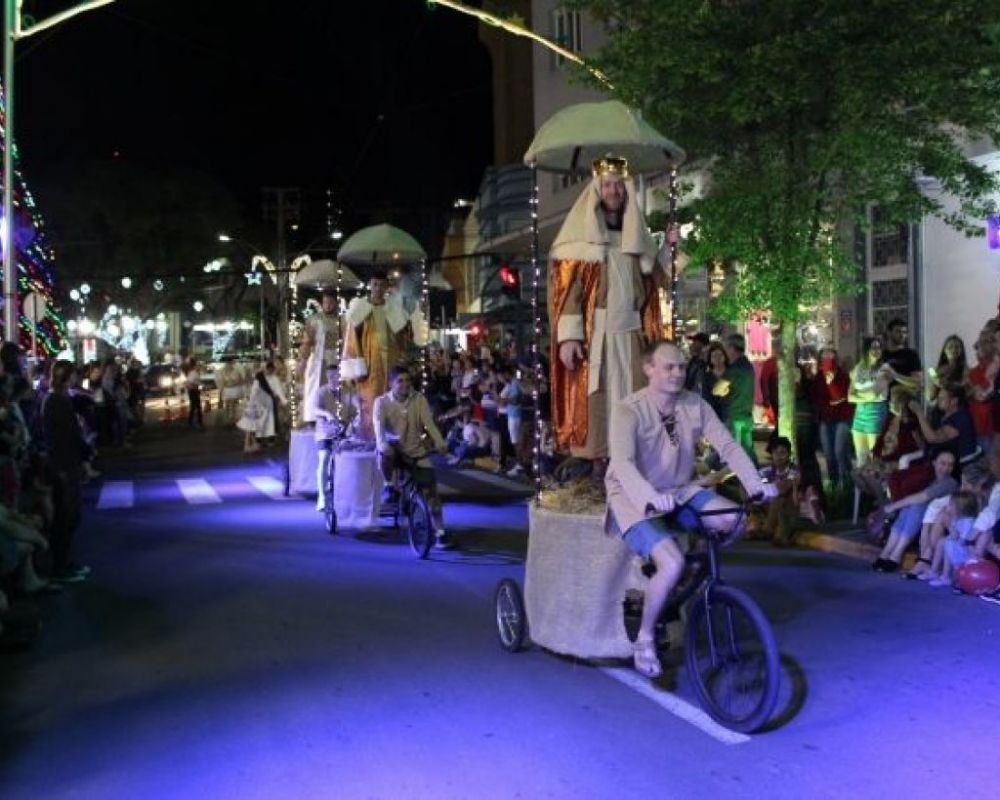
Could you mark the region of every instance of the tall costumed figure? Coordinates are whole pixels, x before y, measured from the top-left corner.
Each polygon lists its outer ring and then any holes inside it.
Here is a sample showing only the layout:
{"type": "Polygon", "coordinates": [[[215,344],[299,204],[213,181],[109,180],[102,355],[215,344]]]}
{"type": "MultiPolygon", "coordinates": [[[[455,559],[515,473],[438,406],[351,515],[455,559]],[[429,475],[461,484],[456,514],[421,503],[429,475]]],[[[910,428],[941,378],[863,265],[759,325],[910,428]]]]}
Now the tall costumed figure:
{"type": "Polygon", "coordinates": [[[659,252],[645,224],[625,159],[609,155],[594,161],[592,179],[575,202],[550,250],[548,282],[549,317],[551,336],[551,384],[553,430],[556,448],[593,463],[594,477],[602,475],[608,459],[609,415],[616,402],[645,385],[641,359],[643,345],[663,337],[657,290],[668,284],[669,252],[659,252]]]}

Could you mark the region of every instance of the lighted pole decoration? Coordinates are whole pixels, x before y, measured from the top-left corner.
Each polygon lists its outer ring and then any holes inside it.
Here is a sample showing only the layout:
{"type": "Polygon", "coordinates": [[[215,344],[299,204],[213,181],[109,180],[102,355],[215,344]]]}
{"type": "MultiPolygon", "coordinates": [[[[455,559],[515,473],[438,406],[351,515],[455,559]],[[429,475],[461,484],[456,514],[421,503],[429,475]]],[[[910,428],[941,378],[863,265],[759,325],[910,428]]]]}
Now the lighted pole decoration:
{"type": "Polygon", "coordinates": [[[115,0],[88,0],[39,22],[22,16],[23,0],[4,0],[3,30],[4,62],[3,78],[6,89],[6,103],[3,120],[3,208],[2,219],[8,222],[0,234],[4,259],[3,293],[4,297],[4,334],[8,341],[18,341],[18,275],[16,249],[15,225],[10,223],[15,214],[15,185],[18,180],[14,167],[15,156],[14,149],[15,136],[14,119],[15,103],[14,46],[17,41],[48,29],[85,11],[109,4],[115,0]]]}

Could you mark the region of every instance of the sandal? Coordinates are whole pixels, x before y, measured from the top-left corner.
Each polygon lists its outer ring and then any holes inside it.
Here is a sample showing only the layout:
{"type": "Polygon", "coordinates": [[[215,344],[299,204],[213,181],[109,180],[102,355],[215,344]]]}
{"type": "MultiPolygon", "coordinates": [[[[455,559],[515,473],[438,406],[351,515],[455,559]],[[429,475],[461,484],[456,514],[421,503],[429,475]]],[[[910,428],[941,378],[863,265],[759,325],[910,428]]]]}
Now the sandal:
{"type": "Polygon", "coordinates": [[[662,673],[662,666],[659,660],[656,649],[655,642],[651,640],[636,640],[634,647],[633,663],[636,670],[645,677],[652,679],[658,678],[662,673]]]}

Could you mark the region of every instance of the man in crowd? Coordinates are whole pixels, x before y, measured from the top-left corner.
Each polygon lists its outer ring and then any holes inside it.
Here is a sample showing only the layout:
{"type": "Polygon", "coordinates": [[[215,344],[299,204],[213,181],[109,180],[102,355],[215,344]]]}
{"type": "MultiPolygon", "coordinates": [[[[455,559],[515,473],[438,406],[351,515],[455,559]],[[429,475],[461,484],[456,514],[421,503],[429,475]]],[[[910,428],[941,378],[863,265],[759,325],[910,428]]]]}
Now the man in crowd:
{"type": "Polygon", "coordinates": [[[756,461],[753,448],[753,407],[755,376],[753,367],[745,354],[745,340],[742,334],[734,333],[727,336],[725,342],[725,349],[730,362],[725,374],[730,386],[727,398],[727,421],[731,434],[752,460],[756,461]]]}
{"type": "Polygon", "coordinates": [[[902,319],[894,318],[889,322],[886,330],[885,345],[882,362],[883,367],[880,372],[887,389],[889,384],[898,383],[915,396],[921,396],[923,381],[922,363],[918,353],[907,346],[908,334],[908,326],[902,319]]]}
{"type": "Polygon", "coordinates": [[[326,372],[327,382],[318,389],[312,400],[315,416],[315,438],[317,442],[319,455],[317,470],[317,511],[325,512],[328,500],[332,502],[332,498],[327,498],[325,493],[327,473],[334,450],[335,441],[345,436],[358,417],[357,398],[355,394],[343,390],[339,378],[339,370],[335,364],[329,364],[326,372]]]}
{"type": "Polygon", "coordinates": [[[372,439],[371,421],[373,405],[376,398],[387,391],[389,370],[400,363],[406,344],[412,333],[410,320],[398,295],[387,293],[388,285],[385,273],[376,273],[370,279],[368,284],[369,298],[358,297],[351,301],[345,315],[345,334],[341,367],[341,379],[356,381],[362,410],[359,434],[366,439],[372,439]]]}
{"type": "Polygon", "coordinates": [[[445,533],[441,503],[437,490],[433,466],[423,439],[424,432],[429,435],[437,451],[443,454],[447,452],[446,442],[435,424],[428,402],[422,394],[412,388],[412,379],[407,368],[396,366],[389,371],[390,390],[375,399],[372,419],[380,468],[387,483],[391,483],[395,469],[400,466],[412,468],[415,482],[420,486],[428,500],[434,519],[438,547],[449,547],[454,545],[445,533]]]}
{"type": "MultiPolygon", "coordinates": [[[[605,481],[608,501],[607,532],[621,535],[631,550],[655,563],[656,571],[646,589],[641,622],[634,650],[634,667],[646,677],[658,677],[662,671],[654,642],[655,626],[666,599],[683,571],[684,558],[675,541],[674,534],[695,528],[698,520],[693,512],[737,507],[732,503],[692,481],[697,441],[704,436],[714,447],[751,495],[762,494],[769,500],[776,496],[775,487],[763,484],[754,466],[703,398],[684,389],[686,366],[683,354],[672,343],[660,342],[648,347],[643,356],[643,370],[649,385],[616,404],[611,417],[610,462],[605,481]],[[646,517],[650,510],[658,516],[646,517]]],[[[735,517],[725,514],[706,518],[706,526],[721,530],[732,529],[735,517]]]]}
{"type": "Polygon", "coordinates": [[[685,381],[685,389],[702,395],[704,378],[708,367],[706,356],[707,348],[710,342],[710,337],[705,332],[698,332],[688,337],[689,345],[689,357],[685,381]]]}
{"type": "Polygon", "coordinates": [[[625,159],[608,156],[593,163],[593,179],[574,204],[552,246],[549,269],[549,318],[552,335],[551,387],[554,434],[557,448],[583,459],[599,462],[598,475],[608,455],[608,414],[615,403],[642,385],[641,351],[644,344],[660,337],[660,323],[656,289],[666,281],[666,273],[658,261],[657,249],[644,223],[625,159]]]}
{"type": "Polygon", "coordinates": [[[307,399],[303,405],[302,418],[307,423],[317,421],[317,415],[314,401],[323,385],[327,367],[337,364],[339,355],[337,351],[340,323],[337,313],[337,292],[333,287],[326,287],[322,293],[320,311],[307,319],[304,328],[304,337],[299,356],[300,370],[299,380],[304,383],[303,396],[307,399]]]}

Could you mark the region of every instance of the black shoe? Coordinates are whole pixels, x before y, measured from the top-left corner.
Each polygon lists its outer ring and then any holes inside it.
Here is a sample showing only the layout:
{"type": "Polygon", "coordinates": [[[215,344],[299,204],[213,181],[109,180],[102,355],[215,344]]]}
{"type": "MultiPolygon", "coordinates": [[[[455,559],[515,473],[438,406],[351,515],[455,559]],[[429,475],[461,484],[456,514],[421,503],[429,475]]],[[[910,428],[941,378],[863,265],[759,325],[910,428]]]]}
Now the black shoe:
{"type": "Polygon", "coordinates": [[[1000,604],[1000,587],[992,592],[981,594],[979,598],[985,601],[996,604],[1000,604]]]}
{"type": "Polygon", "coordinates": [[[51,581],[57,583],[77,583],[86,580],[91,572],[90,566],[82,566],[71,564],[64,568],[53,573],[51,577],[51,581]]]}
{"type": "Polygon", "coordinates": [[[900,563],[889,559],[878,558],[873,565],[873,570],[884,573],[892,573],[897,571],[900,567],[900,563]]]}
{"type": "Polygon", "coordinates": [[[436,548],[444,550],[451,550],[457,548],[457,543],[454,538],[454,537],[444,531],[436,533],[435,544],[436,548]]]}

